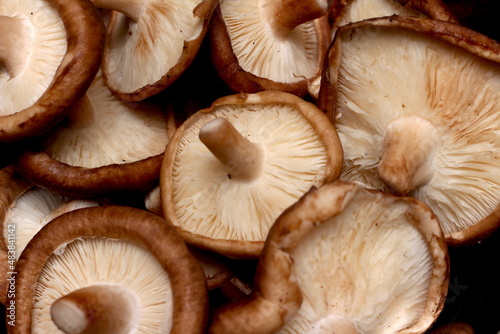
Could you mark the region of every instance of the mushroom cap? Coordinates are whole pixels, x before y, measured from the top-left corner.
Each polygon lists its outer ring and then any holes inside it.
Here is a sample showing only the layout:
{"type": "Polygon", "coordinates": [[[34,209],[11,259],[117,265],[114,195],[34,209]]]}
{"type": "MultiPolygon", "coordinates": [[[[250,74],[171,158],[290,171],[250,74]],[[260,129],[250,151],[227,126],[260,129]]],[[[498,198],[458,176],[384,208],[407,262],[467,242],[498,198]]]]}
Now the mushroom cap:
{"type": "Polygon", "coordinates": [[[5,223],[11,207],[15,203],[17,198],[23,194],[28,189],[33,185],[23,178],[17,173],[14,165],[8,165],[0,170],[0,226],[2,226],[2,232],[5,228],[7,231],[6,235],[0,232],[0,303],[5,303],[6,294],[6,287],[7,281],[4,276],[9,272],[13,271],[17,257],[16,227],[5,223]]]}
{"type": "Polygon", "coordinates": [[[147,191],[157,184],[164,151],[170,135],[174,128],[170,121],[174,113],[166,113],[159,108],[125,103],[117,98],[107,89],[101,76],[97,75],[83,100],[73,109],[65,122],[48,134],[42,145],[44,150],[27,152],[19,157],[17,164],[20,173],[33,183],[59,194],[71,197],[95,197],[125,191],[147,191]]]}
{"type": "MultiPolygon", "coordinates": [[[[330,14],[333,28],[331,29],[332,33],[332,40],[334,39],[334,35],[338,27],[354,22],[361,21],[367,19],[395,15],[428,18],[452,22],[456,22],[456,19],[444,3],[440,0],[335,0],[330,7],[330,14]]],[[[309,93],[316,99],[318,98],[321,82],[321,76],[312,81],[309,86],[309,93]]]]}
{"type": "Polygon", "coordinates": [[[500,87],[500,44],[480,34],[458,25],[440,21],[395,16],[356,23],[340,28],[327,56],[318,105],[333,119],[345,151],[342,179],[360,182],[370,188],[408,194],[428,204],[437,216],[450,244],[471,243],[485,238],[500,225],[500,171],[499,147],[500,105],[498,98],[500,87]],[[401,177],[406,167],[413,168],[420,163],[413,178],[401,177]],[[398,142],[408,150],[389,147],[398,142]],[[381,160],[383,155],[390,155],[391,159],[381,160]],[[399,188],[404,182],[409,186],[399,188]]]}
{"type": "MultiPolygon", "coordinates": [[[[143,210],[119,206],[104,206],[73,211],[60,216],[44,226],[28,245],[16,265],[16,296],[8,301],[17,304],[17,326],[8,326],[9,333],[44,333],[57,331],[49,313],[50,305],[59,298],[71,292],[88,287],[118,287],[133,299],[138,299],[141,303],[132,304],[134,312],[130,320],[137,330],[149,326],[170,333],[203,333],[207,319],[207,293],[203,271],[176,232],[161,218],[143,210]]],[[[104,293],[99,303],[105,303],[108,296],[104,293]]]]}
{"type": "Polygon", "coordinates": [[[257,257],[260,253],[269,228],[281,211],[293,203],[313,185],[318,185],[337,178],[341,168],[342,148],[332,125],[314,105],[288,93],[280,92],[259,92],[261,93],[231,95],[216,100],[211,107],[198,111],[178,128],[166,149],[160,177],[161,197],[164,217],[173,224],[188,243],[232,257],[257,257]],[[202,126],[217,118],[227,119],[244,137],[257,144],[262,149],[264,158],[261,174],[252,181],[242,181],[232,177],[225,165],[218,160],[201,141],[198,135],[202,126]]]}
{"type": "MultiPolygon", "coordinates": [[[[433,324],[443,307],[449,279],[449,260],[445,239],[434,214],[425,204],[412,198],[396,197],[385,193],[368,190],[357,184],[340,181],[336,181],[312,189],[280,216],[270,230],[263,253],[259,261],[255,277],[254,300],[263,299],[283,308],[284,296],[295,296],[296,308],[289,308],[280,315],[282,329],[275,328],[271,331],[261,331],[257,326],[246,333],[326,333],[325,329],[347,333],[364,333],[382,331],[389,333],[422,333],[433,324]]],[[[216,314],[212,323],[215,332],[223,332],[227,325],[236,326],[242,320],[234,315],[245,314],[250,318],[266,312],[252,300],[243,308],[231,306],[216,314]]]]}
{"type": "Polygon", "coordinates": [[[14,142],[41,135],[57,124],[69,112],[69,108],[81,98],[90,84],[100,65],[104,47],[105,29],[99,13],[88,0],[38,0],[32,1],[20,0],[0,3],[0,15],[14,16],[22,20],[29,33],[31,48],[27,62],[20,74],[12,78],[3,71],[0,77],[0,89],[3,93],[0,97],[0,142],[14,142]]]}
{"type": "Polygon", "coordinates": [[[31,185],[29,189],[27,189],[21,194],[16,199],[11,205],[7,213],[4,221],[1,221],[3,241],[2,239],[2,246],[7,245],[5,241],[9,239],[9,226],[15,226],[15,240],[16,244],[15,255],[17,260],[28,243],[39,230],[50,221],[64,213],[82,208],[100,205],[98,201],[81,199],[73,199],[54,194],[45,189],[31,185]]]}
{"type": "Polygon", "coordinates": [[[334,23],[337,27],[366,19],[393,15],[408,16],[426,18],[451,22],[457,22],[456,18],[446,5],[440,0],[335,0],[333,5],[331,6],[333,19],[334,23]]]}
{"type": "MultiPolygon", "coordinates": [[[[30,182],[18,175],[13,164],[0,171],[0,276],[0,281],[6,283],[10,273],[14,271],[15,264],[26,245],[32,238],[47,222],[64,213],[81,208],[100,205],[97,201],[89,200],[69,199],[52,193],[44,189],[35,186],[30,182]]],[[[0,285],[0,302],[4,303],[6,297],[4,283],[0,285]]]]}
{"type": "Polygon", "coordinates": [[[195,57],[205,36],[212,13],[218,0],[180,0],[172,1],[154,0],[148,2],[139,20],[136,23],[123,14],[116,11],[111,14],[110,21],[108,25],[107,39],[102,68],[106,83],[113,93],[124,100],[139,101],[151,96],[163,90],[177,79],[191,63],[195,57]]]}
{"type": "Polygon", "coordinates": [[[235,92],[253,93],[265,90],[285,91],[300,96],[305,96],[308,92],[308,82],[319,76],[321,72],[323,57],[330,40],[330,30],[328,20],[326,15],[320,18],[301,24],[289,32],[286,38],[278,38],[269,27],[270,23],[263,20],[259,5],[263,1],[244,0],[246,1],[222,1],[216,8],[210,25],[209,34],[212,52],[212,61],[220,78],[235,92]]]}
{"type": "MultiPolygon", "coordinates": [[[[294,277],[303,295],[303,302],[299,309],[278,333],[301,333],[306,327],[315,333],[322,333],[321,328],[330,328],[339,320],[347,319],[355,329],[354,333],[365,333],[382,329],[391,333],[422,333],[432,325],[443,308],[449,279],[449,258],[443,233],[435,216],[428,206],[414,198],[397,197],[381,192],[370,191],[357,184],[337,181],[312,190],[278,219],[270,232],[264,253],[280,251],[289,253],[293,264],[294,277]]],[[[261,265],[272,267],[275,262],[271,261],[261,265]]],[[[272,277],[278,282],[281,277],[272,277]]]]}

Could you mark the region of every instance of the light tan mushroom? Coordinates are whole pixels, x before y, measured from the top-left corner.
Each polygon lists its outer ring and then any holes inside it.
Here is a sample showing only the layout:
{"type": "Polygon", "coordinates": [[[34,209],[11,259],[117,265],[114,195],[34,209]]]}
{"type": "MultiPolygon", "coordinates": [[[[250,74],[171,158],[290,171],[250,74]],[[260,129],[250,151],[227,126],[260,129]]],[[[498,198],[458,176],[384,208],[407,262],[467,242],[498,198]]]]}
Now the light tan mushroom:
{"type": "Polygon", "coordinates": [[[5,303],[6,291],[11,282],[7,279],[10,272],[14,272],[15,264],[17,259],[16,226],[3,225],[11,206],[17,201],[15,200],[33,185],[17,174],[14,164],[0,169],[0,222],[6,231],[6,233],[0,233],[0,274],[1,278],[0,285],[0,303],[5,303]]]}
{"type": "Polygon", "coordinates": [[[256,271],[254,292],[250,298],[223,306],[213,315],[210,333],[355,333],[423,333],[432,325],[443,308],[449,279],[449,261],[446,243],[438,222],[430,209],[423,203],[411,198],[397,197],[385,193],[368,190],[357,184],[340,181],[336,181],[311,190],[282,214],[271,228],[256,271]]]}
{"type": "MultiPolygon", "coordinates": [[[[457,21],[453,14],[441,0],[334,0],[330,8],[330,19],[332,22],[332,41],[338,27],[351,23],[373,18],[395,15],[428,18],[456,23],[457,21]]],[[[318,98],[321,81],[321,75],[309,83],[309,94],[316,99],[318,98]]]]}
{"type": "Polygon", "coordinates": [[[156,0],[149,1],[143,0],[92,0],[97,7],[112,9],[108,28],[107,39],[102,68],[106,83],[115,94],[122,99],[132,101],[139,101],[158,93],[175,81],[187,68],[195,57],[205,36],[212,13],[218,1],[214,0],[176,0],[172,1],[156,0]]]}
{"type": "Polygon", "coordinates": [[[169,138],[175,127],[172,122],[173,114],[166,112],[154,105],[133,103],[128,105],[115,97],[105,85],[102,76],[98,75],[84,97],[71,112],[66,121],[47,135],[42,145],[42,150],[25,152],[17,161],[18,171],[31,182],[61,195],[77,198],[96,197],[127,192],[147,191],[155,186],[158,181],[163,154],[169,138]]]}
{"type": "Polygon", "coordinates": [[[279,90],[302,96],[306,96],[308,83],[320,74],[323,57],[330,40],[330,31],[327,16],[329,2],[325,0],[307,0],[303,1],[285,0],[258,0],[226,0],[220,2],[214,13],[209,31],[212,50],[212,58],[218,74],[234,92],[253,93],[264,90],[279,90]]]}
{"type": "Polygon", "coordinates": [[[455,16],[443,1],[439,0],[335,0],[331,7],[333,20],[335,27],[339,27],[351,23],[373,18],[395,15],[416,17],[427,18],[457,23],[455,16]]]}
{"type": "Polygon", "coordinates": [[[27,246],[16,265],[15,296],[9,297],[8,304],[14,302],[16,306],[16,322],[7,324],[9,333],[121,333],[133,332],[190,333],[204,333],[206,324],[208,302],[204,273],[177,233],[161,218],[143,210],[120,206],[102,206],[95,208],[86,208],[67,213],[53,220],[43,227],[27,246]]]}
{"type": "Polygon", "coordinates": [[[1,256],[0,271],[0,302],[4,304],[6,291],[3,286],[14,271],[15,264],[28,242],[47,222],[64,213],[81,208],[100,205],[98,201],[90,200],[71,199],[56,195],[44,189],[35,186],[17,174],[16,169],[12,165],[0,170],[0,219],[0,252],[1,256]]]}
{"type": "Polygon", "coordinates": [[[480,34],[458,25],[441,21],[404,17],[390,17],[370,20],[346,26],[340,29],[327,57],[319,101],[320,108],[326,111],[335,123],[345,151],[343,179],[360,182],[371,188],[412,196],[428,204],[437,216],[450,244],[472,243],[485,238],[500,225],[500,163],[499,154],[500,106],[498,95],[500,88],[500,44],[480,34]]]}
{"type": "Polygon", "coordinates": [[[211,107],[199,111],[178,128],[166,149],[160,177],[161,198],[164,217],[175,226],[188,243],[232,257],[256,257],[260,254],[269,228],[282,210],[293,203],[312,186],[336,179],[341,169],[342,149],[333,127],[324,114],[312,104],[290,93],[266,91],[254,94],[242,94],[227,96],[216,100],[211,107]]]}
{"type": "Polygon", "coordinates": [[[69,111],[70,107],[82,97],[99,68],[103,52],[105,33],[104,25],[99,14],[88,0],[18,0],[0,2],[0,30],[2,34],[0,38],[0,92],[0,142],[14,142],[41,135],[60,122],[69,111]]]}

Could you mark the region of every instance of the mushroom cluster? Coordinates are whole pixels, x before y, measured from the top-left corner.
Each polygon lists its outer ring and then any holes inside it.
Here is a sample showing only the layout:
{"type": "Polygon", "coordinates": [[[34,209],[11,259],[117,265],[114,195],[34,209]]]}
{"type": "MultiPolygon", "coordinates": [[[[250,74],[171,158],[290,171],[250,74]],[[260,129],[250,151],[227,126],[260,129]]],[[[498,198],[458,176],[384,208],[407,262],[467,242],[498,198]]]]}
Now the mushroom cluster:
{"type": "Polygon", "coordinates": [[[0,0],[0,227],[0,301],[8,333],[225,333],[311,333],[452,333],[497,332],[500,267],[481,266],[477,249],[498,252],[500,225],[500,42],[465,24],[464,13],[454,0],[0,0]],[[494,291],[477,298],[493,299],[494,307],[477,317],[456,315],[464,306],[464,295],[476,293],[480,287],[494,291]],[[474,273],[474,281],[465,281],[464,272],[474,273]]]}

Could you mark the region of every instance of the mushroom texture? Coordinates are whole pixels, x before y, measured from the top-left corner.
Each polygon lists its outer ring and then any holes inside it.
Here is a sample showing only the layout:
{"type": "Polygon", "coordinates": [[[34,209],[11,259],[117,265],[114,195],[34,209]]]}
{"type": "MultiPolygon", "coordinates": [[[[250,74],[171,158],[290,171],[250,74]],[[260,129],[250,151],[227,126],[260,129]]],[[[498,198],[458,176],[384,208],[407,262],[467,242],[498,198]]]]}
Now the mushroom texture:
{"type": "Polygon", "coordinates": [[[78,198],[95,197],[121,192],[146,191],[157,185],[164,150],[175,127],[173,113],[166,113],[155,106],[132,104],[128,104],[116,98],[105,85],[102,76],[98,75],[84,97],[72,110],[66,121],[47,135],[42,145],[43,150],[26,152],[17,160],[18,172],[35,184],[61,195],[78,198]]]}
{"type": "Polygon", "coordinates": [[[35,186],[17,174],[15,169],[12,165],[0,171],[0,204],[2,213],[0,217],[0,225],[2,233],[0,235],[0,280],[0,302],[4,303],[6,290],[3,285],[9,281],[7,279],[14,270],[15,264],[27,244],[32,238],[47,222],[64,213],[81,208],[101,205],[95,200],[71,199],[56,195],[44,189],[35,186]]]}
{"type": "Polygon", "coordinates": [[[14,142],[41,135],[54,126],[69,112],[69,108],[80,99],[90,84],[100,65],[104,46],[105,30],[103,22],[94,6],[87,0],[18,0],[14,1],[1,1],[0,6],[0,29],[2,33],[0,40],[0,117],[0,142],[14,142]]]}
{"type": "Polygon", "coordinates": [[[208,30],[208,24],[218,0],[211,0],[92,0],[97,7],[113,9],[108,26],[107,39],[102,67],[106,83],[113,93],[124,100],[135,101],[143,100],[163,90],[173,82],[184,72],[194,59],[208,30]]]}
{"type": "MultiPolygon", "coordinates": [[[[456,22],[455,17],[441,0],[347,0],[334,0],[330,8],[330,13],[332,24],[332,40],[336,30],[341,26],[354,22],[361,21],[367,19],[395,15],[428,18],[452,22],[456,22]]],[[[316,100],[318,98],[321,82],[321,76],[320,76],[310,83],[309,92],[316,100]]]]}
{"type": "Polygon", "coordinates": [[[94,200],[80,199],[72,199],[54,194],[44,189],[34,186],[32,186],[19,196],[11,206],[8,211],[2,224],[3,228],[3,234],[0,240],[4,247],[9,245],[8,241],[11,237],[10,232],[15,236],[15,256],[17,260],[28,243],[37,232],[47,223],[57,217],[67,212],[87,207],[91,207],[101,205],[98,201],[94,200]]]}
{"type": "Polygon", "coordinates": [[[455,16],[441,0],[335,0],[331,7],[332,11],[333,21],[336,27],[342,26],[351,23],[373,18],[395,15],[428,18],[452,22],[457,22],[455,16]]]}
{"type": "Polygon", "coordinates": [[[345,158],[342,179],[361,182],[367,187],[412,196],[428,204],[436,214],[450,244],[465,244],[483,239],[500,226],[500,98],[500,44],[468,29],[451,23],[415,18],[391,17],[369,20],[340,28],[328,54],[318,104],[333,118],[344,148],[345,158]]]}
{"type": "Polygon", "coordinates": [[[104,206],[77,210],[62,215],[45,225],[29,243],[16,265],[16,293],[13,301],[17,307],[15,327],[8,323],[8,333],[200,333],[204,333],[207,317],[207,293],[203,271],[176,232],[158,216],[143,210],[119,206],[104,206]]]}
{"type": "Polygon", "coordinates": [[[311,187],[337,178],[340,173],[342,160],[342,148],[332,124],[316,106],[290,93],[268,91],[252,94],[242,94],[227,96],[216,100],[211,107],[198,111],[176,130],[166,149],[160,177],[160,191],[164,217],[175,226],[187,242],[232,257],[259,257],[269,228],[279,214],[295,201],[311,187]]]}
{"type": "Polygon", "coordinates": [[[308,0],[304,1],[288,0],[243,0],[223,0],[216,9],[209,32],[212,49],[212,58],[219,75],[234,92],[253,93],[264,90],[279,90],[305,97],[308,91],[308,82],[319,76],[325,51],[330,41],[330,31],[327,18],[328,0],[308,0]]]}
{"type": "Polygon", "coordinates": [[[432,211],[423,203],[412,198],[398,197],[380,192],[370,191],[359,185],[342,181],[336,181],[311,190],[296,203],[282,213],[270,230],[266,245],[257,267],[254,295],[244,303],[226,305],[215,314],[210,329],[211,333],[233,333],[231,329],[243,326],[245,333],[423,333],[433,324],[443,307],[449,279],[449,260],[444,235],[432,211]]]}

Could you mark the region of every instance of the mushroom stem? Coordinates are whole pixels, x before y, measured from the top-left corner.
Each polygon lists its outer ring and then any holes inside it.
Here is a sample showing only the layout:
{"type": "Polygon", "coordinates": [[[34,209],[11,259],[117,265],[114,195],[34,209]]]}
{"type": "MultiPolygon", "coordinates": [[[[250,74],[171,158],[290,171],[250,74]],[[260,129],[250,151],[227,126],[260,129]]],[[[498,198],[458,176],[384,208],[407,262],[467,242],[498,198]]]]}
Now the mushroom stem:
{"type": "Polygon", "coordinates": [[[94,285],[76,290],[60,298],[53,303],[51,307],[51,316],[53,321],[60,330],[67,334],[86,334],[95,333],[110,334],[129,333],[135,325],[134,305],[139,304],[131,292],[120,286],[106,285],[94,285]]]}
{"type": "Polygon", "coordinates": [[[256,179],[261,172],[264,158],[263,148],[259,145],[250,141],[241,135],[228,120],[221,118],[217,118],[205,124],[200,130],[199,135],[200,139],[221,163],[225,165],[227,169],[229,177],[240,180],[249,181],[256,179]]]}
{"type": "Polygon", "coordinates": [[[122,13],[132,20],[134,22],[138,22],[144,10],[147,3],[146,1],[138,0],[91,0],[92,3],[98,8],[108,9],[117,11],[122,13]]]}
{"type": "Polygon", "coordinates": [[[385,149],[378,167],[378,174],[383,181],[400,195],[405,195],[411,190],[430,181],[433,175],[433,171],[431,165],[435,151],[438,149],[439,139],[438,133],[432,124],[426,120],[416,116],[408,116],[397,119],[388,126],[384,139],[385,149]]]}
{"type": "Polygon", "coordinates": [[[2,34],[0,37],[0,69],[3,67],[9,74],[11,78],[15,77],[20,73],[21,73],[27,62],[29,57],[30,35],[29,29],[24,19],[19,17],[1,16],[0,14],[0,30],[2,34]]]}
{"type": "Polygon", "coordinates": [[[267,0],[265,1],[260,1],[260,9],[265,19],[271,27],[273,27],[278,35],[286,36],[288,33],[299,25],[314,20],[327,14],[331,0],[267,0]]]}

